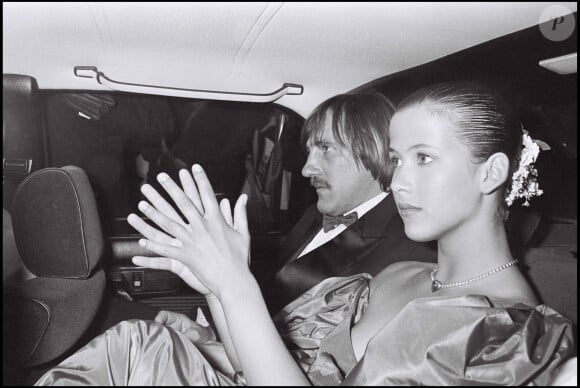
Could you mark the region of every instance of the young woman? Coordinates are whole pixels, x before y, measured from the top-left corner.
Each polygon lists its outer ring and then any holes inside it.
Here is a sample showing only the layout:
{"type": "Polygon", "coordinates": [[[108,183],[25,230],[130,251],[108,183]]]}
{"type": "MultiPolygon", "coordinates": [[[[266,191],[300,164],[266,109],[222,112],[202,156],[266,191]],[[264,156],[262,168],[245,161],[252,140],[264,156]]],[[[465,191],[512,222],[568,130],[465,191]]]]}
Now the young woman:
{"type": "Polygon", "coordinates": [[[365,274],[325,280],[288,305],[271,321],[258,286],[248,268],[249,236],[245,211],[245,196],[237,201],[233,213],[227,200],[217,204],[209,181],[200,166],[193,165],[193,178],[186,170],[180,173],[182,189],[165,174],[160,174],[159,181],[188,220],[183,222],[173,207],[152,190],[144,192],[150,203],[141,202],[138,208],[158,226],[153,228],[136,215],[129,215],[128,222],[146,237],[140,243],[160,257],[134,257],[134,264],[173,271],[206,297],[226,353],[207,349],[212,341],[195,345],[180,334],[160,324],[140,321],[124,322],[106,332],[42,378],[37,384],[88,381],[104,384],[217,384],[248,383],[252,385],[436,385],[549,383],[555,368],[573,352],[571,323],[556,312],[538,303],[511,255],[503,222],[507,212],[506,200],[540,194],[530,162],[536,156],[519,123],[504,103],[494,94],[474,85],[444,84],[417,91],[400,105],[390,124],[392,191],[409,237],[416,241],[438,241],[438,264],[407,262],[393,264],[373,278],[365,274]]]}

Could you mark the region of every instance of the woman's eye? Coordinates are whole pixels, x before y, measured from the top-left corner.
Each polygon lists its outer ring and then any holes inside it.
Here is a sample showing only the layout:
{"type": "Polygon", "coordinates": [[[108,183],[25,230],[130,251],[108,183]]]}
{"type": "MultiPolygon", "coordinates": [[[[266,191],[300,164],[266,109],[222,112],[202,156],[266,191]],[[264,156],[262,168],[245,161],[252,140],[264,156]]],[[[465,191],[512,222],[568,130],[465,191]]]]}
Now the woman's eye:
{"type": "Polygon", "coordinates": [[[433,158],[427,155],[423,154],[418,154],[417,156],[417,160],[419,164],[428,164],[433,161],[433,158]]]}
{"type": "Polygon", "coordinates": [[[320,145],[320,149],[324,152],[327,152],[330,148],[329,146],[325,145],[320,145]]]}
{"type": "Polygon", "coordinates": [[[392,156],[390,159],[390,163],[393,168],[396,167],[400,166],[402,163],[402,162],[398,157],[392,156]]]}

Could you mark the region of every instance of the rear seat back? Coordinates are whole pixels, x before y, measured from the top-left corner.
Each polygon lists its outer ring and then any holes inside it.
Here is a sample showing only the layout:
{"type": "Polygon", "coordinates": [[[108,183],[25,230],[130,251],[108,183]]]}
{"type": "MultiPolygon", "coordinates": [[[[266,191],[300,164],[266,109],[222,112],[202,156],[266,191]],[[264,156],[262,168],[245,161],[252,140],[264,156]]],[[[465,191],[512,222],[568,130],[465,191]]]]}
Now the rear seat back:
{"type": "Polygon", "coordinates": [[[46,166],[48,156],[45,151],[45,144],[43,124],[43,111],[36,80],[30,76],[15,74],[3,74],[3,208],[9,209],[9,205],[18,184],[30,173],[46,166]]]}

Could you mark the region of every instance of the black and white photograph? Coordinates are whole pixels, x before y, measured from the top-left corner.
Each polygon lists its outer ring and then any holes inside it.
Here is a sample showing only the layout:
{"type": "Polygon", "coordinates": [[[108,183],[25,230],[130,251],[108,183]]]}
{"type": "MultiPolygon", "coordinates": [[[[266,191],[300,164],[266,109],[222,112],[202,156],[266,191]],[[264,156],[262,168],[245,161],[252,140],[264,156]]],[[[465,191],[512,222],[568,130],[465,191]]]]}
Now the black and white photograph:
{"type": "Polygon", "coordinates": [[[491,386],[577,386],[577,2],[3,2],[3,337],[3,386],[308,386],[491,386]]]}

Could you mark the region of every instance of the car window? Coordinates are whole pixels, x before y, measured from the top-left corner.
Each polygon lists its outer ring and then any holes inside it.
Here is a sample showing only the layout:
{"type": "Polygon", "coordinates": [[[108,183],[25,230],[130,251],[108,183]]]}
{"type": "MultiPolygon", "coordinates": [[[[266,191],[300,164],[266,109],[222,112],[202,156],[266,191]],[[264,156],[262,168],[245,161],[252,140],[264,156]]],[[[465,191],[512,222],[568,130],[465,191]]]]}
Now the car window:
{"type": "Polygon", "coordinates": [[[273,219],[263,225],[256,222],[250,225],[259,231],[286,230],[308,204],[304,195],[289,195],[297,190],[309,191],[309,186],[299,173],[305,157],[298,139],[303,119],[287,109],[271,104],[258,104],[184,99],[150,95],[52,92],[42,92],[46,111],[46,126],[50,159],[55,166],[76,165],[86,170],[93,185],[105,230],[115,234],[114,228],[125,228],[124,219],[128,213],[137,211],[136,205],[141,198],[140,185],[147,183],[159,188],[155,178],[158,173],[166,172],[178,182],[178,171],[183,168],[188,169],[195,163],[201,164],[209,176],[218,199],[227,198],[233,203],[241,193],[248,174],[247,158],[268,158],[271,152],[261,144],[254,151],[253,143],[259,140],[263,143],[269,138],[279,142],[282,155],[280,170],[273,187],[263,192],[271,203],[273,196],[278,200],[270,205],[277,211],[271,211],[273,219]],[[288,193],[284,203],[280,203],[282,171],[291,178],[293,185],[285,188],[288,193]],[[275,122],[280,115],[285,117],[282,132],[275,122]]]}

